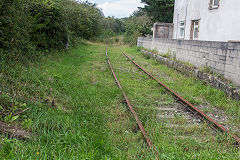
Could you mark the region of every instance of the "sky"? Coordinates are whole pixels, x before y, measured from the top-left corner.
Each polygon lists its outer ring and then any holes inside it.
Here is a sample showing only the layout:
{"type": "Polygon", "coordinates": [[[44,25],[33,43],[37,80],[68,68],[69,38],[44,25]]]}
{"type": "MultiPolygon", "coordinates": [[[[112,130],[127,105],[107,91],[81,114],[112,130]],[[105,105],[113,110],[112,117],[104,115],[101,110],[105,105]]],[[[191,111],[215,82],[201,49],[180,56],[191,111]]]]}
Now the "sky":
{"type": "Polygon", "coordinates": [[[138,7],[143,7],[143,4],[140,3],[141,0],[89,0],[89,2],[92,2],[98,4],[98,7],[102,9],[103,12],[106,17],[109,16],[113,16],[117,18],[121,18],[130,16],[133,12],[133,11],[137,10],[138,7]]]}

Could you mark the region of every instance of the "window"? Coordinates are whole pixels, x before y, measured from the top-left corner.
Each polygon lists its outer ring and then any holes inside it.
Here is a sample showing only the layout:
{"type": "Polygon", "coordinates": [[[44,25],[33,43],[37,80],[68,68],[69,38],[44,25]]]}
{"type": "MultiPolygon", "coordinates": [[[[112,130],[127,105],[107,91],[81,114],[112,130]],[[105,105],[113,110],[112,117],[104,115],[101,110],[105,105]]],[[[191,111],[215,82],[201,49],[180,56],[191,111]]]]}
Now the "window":
{"type": "Polygon", "coordinates": [[[193,39],[197,39],[198,38],[199,26],[199,20],[195,21],[194,22],[194,28],[193,39]]]}
{"type": "Polygon", "coordinates": [[[190,39],[194,39],[194,40],[198,39],[199,33],[199,20],[193,20],[191,26],[191,30],[190,39]]]}
{"type": "Polygon", "coordinates": [[[219,5],[219,0],[213,0],[212,8],[213,7],[218,7],[219,5]]]}
{"type": "Polygon", "coordinates": [[[185,36],[185,22],[183,21],[182,20],[179,24],[179,38],[184,38],[185,36]]]}
{"type": "Polygon", "coordinates": [[[214,9],[219,7],[219,1],[221,0],[210,0],[210,9],[214,9]]]}

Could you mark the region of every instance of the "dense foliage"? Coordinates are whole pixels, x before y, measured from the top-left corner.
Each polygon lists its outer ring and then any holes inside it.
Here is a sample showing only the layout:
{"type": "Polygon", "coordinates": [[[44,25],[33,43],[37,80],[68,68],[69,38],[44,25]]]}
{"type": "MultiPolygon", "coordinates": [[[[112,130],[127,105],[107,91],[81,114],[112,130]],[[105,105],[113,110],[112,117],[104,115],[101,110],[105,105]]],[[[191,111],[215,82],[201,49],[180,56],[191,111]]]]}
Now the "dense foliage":
{"type": "Polygon", "coordinates": [[[172,23],[173,18],[174,6],[174,0],[141,0],[141,2],[145,4],[144,8],[142,8],[147,14],[151,19],[154,22],[167,22],[172,23]]]}
{"type": "Polygon", "coordinates": [[[121,33],[125,32],[125,27],[123,21],[125,20],[121,19],[120,19],[112,17],[109,17],[105,18],[103,22],[103,26],[105,30],[108,29],[115,33],[121,34],[121,33]]]}
{"type": "Polygon", "coordinates": [[[151,21],[143,10],[140,9],[136,11],[125,21],[126,32],[124,34],[124,43],[127,43],[131,45],[135,45],[139,36],[145,36],[151,34],[152,34],[151,28],[153,23],[151,21]]]}
{"type": "Polygon", "coordinates": [[[0,47],[1,59],[16,60],[22,59],[27,57],[32,58],[40,51],[45,53],[52,49],[61,50],[68,47],[68,45],[73,45],[77,38],[91,39],[100,33],[101,20],[103,19],[103,14],[95,5],[88,2],[77,2],[73,0],[0,0],[0,47]]]}
{"type": "Polygon", "coordinates": [[[101,10],[97,8],[95,4],[89,3],[88,1],[62,0],[0,0],[0,60],[27,60],[38,57],[39,54],[46,53],[53,49],[56,50],[63,50],[76,43],[79,38],[86,39],[97,39],[103,42],[110,39],[111,43],[111,38],[123,34],[125,43],[136,44],[137,37],[151,34],[151,28],[153,23],[157,21],[164,22],[172,22],[174,0],[142,0],[140,1],[146,5],[144,7],[134,12],[130,17],[121,19],[110,17],[105,18],[101,10]]]}
{"type": "MultiPolygon", "coordinates": [[[[124,19],[121,19],[113,17],[107,17],[103,19],[101,24],[102,28],[100,36],[96,37],[96,40],[104,43],[108,43],[108,44],[112,42],[112,38],[121,35],[125,32],[125,28],[124,19]]],[[[119,39],[118,40],[119,42],[119,39]]]]}

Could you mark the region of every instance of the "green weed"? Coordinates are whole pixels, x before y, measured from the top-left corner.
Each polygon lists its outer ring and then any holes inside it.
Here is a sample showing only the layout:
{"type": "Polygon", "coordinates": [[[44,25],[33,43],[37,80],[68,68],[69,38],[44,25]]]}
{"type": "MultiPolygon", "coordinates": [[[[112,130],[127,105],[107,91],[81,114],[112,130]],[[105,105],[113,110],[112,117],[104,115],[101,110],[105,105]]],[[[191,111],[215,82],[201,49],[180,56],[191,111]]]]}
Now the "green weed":
{"type": "MultiPolygon", "coordinates": [[[[116,85],[111,73],[107,65],[105,55],[105,45],[87,42],[65,54],[58,54],[58,56],[49,56],[42,59],[39,63],[27,65],[17,65],[12,67],[1,75],[5,78],[0,80],[1,84],[1,89],[5,94],[2,108],[9,106],[14,102],[20,102],[16,106],[22,110],[26,107],[30,109],[14,121],[20,123],[23,127],[31,130],[33,134],[33,138],[29,141],[9,140],[4,136],[0,142],[0,159],[117,159],[203,159],[238,159],[238,150],[224,139],[220,146],[210,129],[195,131],[199,129],[197,128],[185,132],[194,134],[193,136],[204,137],[206,140],[206,144],[192,139],[186,139],[182,140],[174,137],[181,135],[176,130],[169,128],[164,129],[163,122],[157,118],[159,105],[166,106],[175,104],[174,99],[161,87],[132,64],[122,55],[122,51],[129,53],[135,60],[151,72],[155,69],[154,75],[156,76],[185,97],[193,96],[197,103],[201,103],[206,100],[216,104],[216,106],[224,106],[228,109],[227,103],[235,104],[235,102],[228,100],[220,91],[205,86],[191,78],[187,78],[164,66],[155,64],[151,59],[146,59],[134,48],[113,46],[108,48],[109,52],[108,54],[114,69],[133,106],[157,149],[160,155],[157,155],[151,150],[147,146],[140,131],[136,129],[136,124],[135,120],[124,103],[122,94],[116,85]],[[158,70],[165,73],[160,75],[158,70]],[[221,103],[217,101],[222,97],[221,103]],[[216,93],[216,97],[211,96],[216,93]]],[[[177,118],[178,123],[184,123],[184,120],[177,118]]],[[[228,112],[234,114],[235,108],[228,112]]]]}

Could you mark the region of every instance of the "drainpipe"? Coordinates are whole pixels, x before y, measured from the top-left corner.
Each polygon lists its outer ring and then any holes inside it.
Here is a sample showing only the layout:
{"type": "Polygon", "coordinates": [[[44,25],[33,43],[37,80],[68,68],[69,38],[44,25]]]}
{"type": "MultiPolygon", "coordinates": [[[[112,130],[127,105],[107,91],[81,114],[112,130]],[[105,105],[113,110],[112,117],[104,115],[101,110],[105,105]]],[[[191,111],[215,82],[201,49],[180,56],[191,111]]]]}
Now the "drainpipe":
{"type": "Polygon", "coordinates": [[[187,21],[188,9],[188,5],[187,3],[186,10],[185,20],[184,33],[184,40],[186,37],[186,27],[187,21]]]}
{"type": "Polygon", "coordinates": [[[177,26],[176,39],[178,39],[178,36],[179,32],[178,34],[179,30],[178,32],[179,24],[179,14],[177,14],[177,26]]]}

